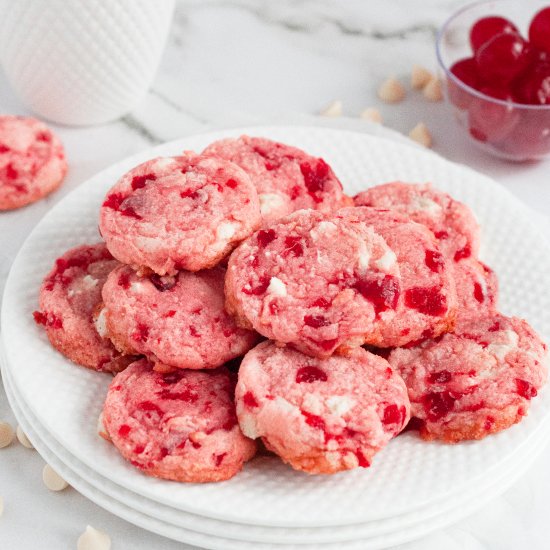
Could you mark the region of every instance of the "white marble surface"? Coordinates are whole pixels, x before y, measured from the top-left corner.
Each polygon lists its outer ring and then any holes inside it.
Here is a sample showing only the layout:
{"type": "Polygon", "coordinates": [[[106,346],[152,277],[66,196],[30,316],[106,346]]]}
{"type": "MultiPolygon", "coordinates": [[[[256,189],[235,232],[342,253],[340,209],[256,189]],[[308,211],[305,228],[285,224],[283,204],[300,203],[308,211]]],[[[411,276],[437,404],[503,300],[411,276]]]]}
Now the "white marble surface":
{"type": "MultiPolygon", "coordinates": [[[[0,214],[0,290],[18,248],[38,220],[59,199],[97,171],[133,153],[162,142],[205,129],[258,123],[299,121],[303,115],[313,115],[333,99],[342,99],[346,116],[356,119],[344,122],[358,129],[369,129],[369,124],[355,118],[364,107],[377,106],[382,112],[386,125],[406,134],[421,119],[433,130],[436,151],[452,160],[467,164],[494,177],[550,222],[550,162],[513,165],[485,156],[464,140],[447,116],[444,105],[425,102],[418,93],[410,92],[405,102],[394,107],[381,104],[376,98],[377,83],[393,74],[406,81],[412,62],[435,68],[434,37],[437,28],[463,1],[452,0],[272,0],[179,0],[170,38],[153,87],[141,104],[121,121],[94,128],[56,128],[65,143],[71,171],[63,188],[48,199],[21,210],[0,214]]],[[[0,452],[0,492],[7,507],[0,521],[0,547],[13,550],[75,548],[78,535],[88,522],[111,533],[114,549],[182,549],[181,545],[145,532],[107,513],[71,490],[63,494],[51,494],[41,485],[41,459],[18,445],[0,452]]],[[[402,546],[403,550],[461,549],[507,550],[547,548],[547,503],[550,498],[550,472],[546,466],[550,458],[550,448],[514,487],[472,516],[425,539],[402,546]]],[[[11,92],[5,78],[0,73],[0,112],[23,114],[27,112],[11,92]]],[[[0,417],[13,420],[2,392],[0,396],[0,417]]]]}

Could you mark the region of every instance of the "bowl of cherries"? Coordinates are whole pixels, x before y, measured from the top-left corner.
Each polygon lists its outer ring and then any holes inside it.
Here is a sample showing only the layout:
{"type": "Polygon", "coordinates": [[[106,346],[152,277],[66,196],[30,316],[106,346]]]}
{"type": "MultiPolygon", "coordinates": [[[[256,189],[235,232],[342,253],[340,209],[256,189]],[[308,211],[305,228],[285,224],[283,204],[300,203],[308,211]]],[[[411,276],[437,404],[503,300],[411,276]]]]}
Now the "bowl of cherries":
{"type": "Polygon", "coordinates": [[[540,159],[550,156],[550,2],[531,0],[491,0],[476,3],[462,9],[449,19],[440,30],[437,40],[437,53],[446,99],[459,123],[473,142],[483,149],[502,158],[514,161],[522,161],[540,159]]]}

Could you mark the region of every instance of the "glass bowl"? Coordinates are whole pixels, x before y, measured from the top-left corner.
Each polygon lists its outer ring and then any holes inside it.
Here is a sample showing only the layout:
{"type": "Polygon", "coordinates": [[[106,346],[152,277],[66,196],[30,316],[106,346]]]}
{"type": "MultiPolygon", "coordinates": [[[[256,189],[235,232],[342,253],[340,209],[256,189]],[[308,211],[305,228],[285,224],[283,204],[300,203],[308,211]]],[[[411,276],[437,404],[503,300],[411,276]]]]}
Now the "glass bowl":
{"type": "Polygon", "coordinates": [[[472,25],[479,19],[486,16],[495,15],[505,17],[515,24],[525,39],[530,21],[541,8],[550,6],[550,0],[488,0],[474,3],[463,8],[452,16],[442,27],[437,35],[436,50],[439,66],[439,75],[442,81],[446,100],[460,126],[474,143],[483,150],[504,159],[514,161],[522,161],[542,159],[550,156],[550,105],[528,105],[496,99],[482,93],[467,85],[450,72],[450,68],[456,61],[473,55],[469,44],[469,32],[472,25]]]}

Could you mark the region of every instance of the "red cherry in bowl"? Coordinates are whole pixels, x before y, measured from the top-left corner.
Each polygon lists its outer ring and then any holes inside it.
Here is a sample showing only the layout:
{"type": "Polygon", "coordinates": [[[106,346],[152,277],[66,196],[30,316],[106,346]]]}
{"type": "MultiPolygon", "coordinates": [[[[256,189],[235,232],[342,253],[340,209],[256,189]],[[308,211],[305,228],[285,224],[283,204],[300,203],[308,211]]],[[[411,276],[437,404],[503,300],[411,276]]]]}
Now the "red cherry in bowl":
{"type": "Polygon", "coordinates": [[[516,101],[523,104],[540,105],[550,105],[550,63],[541,63],[532,67],[525,73],[519,76],[517,80],[513,83],[514,96],[516,101]]]}
{"type": "Polygon", "coordinates": [[[521,112],[521,119],[514,129],[499,145],[500,150],[505,153],[512,156],[516,160],[525,160],[537,158],[550,152],[550,112],[539,112],[538,110],[528,111],[521,112]]]}
{"type": "Polygon", "coordinates": [[[499,34],[520,34],[517,28],[512,22],[505,18],[498,16],[490,16],[479,19],[471,28],[470,33],[470,42],[473,52],[476,53],[478,49],[495,36],[499,34]]]}
{"type": "MultiPolygon", "coordinates": [[[[456,78],[466,85],[478,90],[480,84],[480,80],[477,71],[477,67],[474,57],[462,59],[456,62],[451,66],[450,71],[456,78]]],[[[467,108],[472,96],[470,92],[462,88],[449,78],[448,87],[449,99],[454,105],[461,109],[467,108]]]]}
{"type": "Polygon", "coordinates": [[[529,40],[534,47],[550,53],[550,6],[539,11],[533,18],[530,24],[529,31],[529,40]]]}
{"type": "Polygon", "coordinates": [[[468,111],[468,119],[470,135],[479,141],[486,142],[497,142],[502,140],[511,134],[519,120],[519,111],[510,103],[513,99],[511,94],[507,89],[491,86],[483,86],[479,91],[484,94],[491,97],[485,98],[477,97],[473,98],[468,111]],[[504,104],[495,102],[489,98],[494,98],[507,102],[504,104]]]}
{"type": "Polygon", "coordinates": [[[526,69],[529,65],[531,61],[531,51],[527,42],[520,35],[506,33],[502,33],[495,36],[486,43],[476,52],[475,56],[478,72],[482,79],[487,82],[492,82],[507,83],[511,81],[526,69]]]}

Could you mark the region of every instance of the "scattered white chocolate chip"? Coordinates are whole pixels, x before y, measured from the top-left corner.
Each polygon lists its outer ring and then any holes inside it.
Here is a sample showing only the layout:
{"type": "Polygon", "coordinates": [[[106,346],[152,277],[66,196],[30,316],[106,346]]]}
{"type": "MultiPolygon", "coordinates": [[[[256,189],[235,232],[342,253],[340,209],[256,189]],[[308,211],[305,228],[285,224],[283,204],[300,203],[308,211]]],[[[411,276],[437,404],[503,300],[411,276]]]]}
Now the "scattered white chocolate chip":
{"type": "Polygon", "coordinates": [[[420,122],[408,133],[409,137],[414,141],[428,148],[432,146],[432,138],[431,134],[428,129],[424,123],[420,122]]]}
{"type": "Polygon", "coordinates": [[[61,491],[68,487],[68,483],[53,469],[50,465],[46,464],[43,469],[42,476],[43,481],[46,487],[52,491],[61,491]]]}
{"type": "Polygon", "coordinates": [[[111,546],[111,538],[105,533],[96,529],[88,524],[84,533],[79,538],[77,544],[77,550],[110,550],[111,546]]]}
{"type": "Polygon", "coordinates": [[[334,100],[328,105],[320,111],[320,115],[330,117],[338,117],[342,115],[343,107],[341,100],[334,100]]]}
{"type": "Polygon", "coordinates": [[[360,113],[360,117],[361,119],[368,120],[372,122],[381,124],[383,121],[382,116],[378,109],[374,108],[366,108],[360,113]]]}
{"type": "Polygon", "coordinates": [[[14,430],[10,424],[5,422],[0,422],[0,449],[9,446],[12,442],[15,436],[14,430]]]}
{"type": "Polygon", "coordinates": [[[4,502],[2,497],[0,497],[0,516],[2,516],[4,509],[4,502]]]}
{"type": "Polygon", "coordinates": [[[433,77],[433,74],[429,70],[422,66],[414,64],[412,68],[411,75],[411,85],[413,89],[423,89],[433,77]]]}
{"type": "Polygon", "coordinates": [[[425,98],[431,101],[437,102],[443,100],[443,94],[440,80],[436,77],[433,77],[425,86],[423,90],[423,94],[425,98]]]}
{"type": "Polygon", "coordinates": [[[25,434],[19,425],[18,424],[16,431],[16,435],[19,442],[25,447],[29,449],[34,449],[34,447],[25,434]]]}
{"type": "Polygon", "coordinates": [[[381,85],[378,90],[378,97],[383,101],[387,103],[396,103],[401,101],[405,98],[406,92],[404,87],[398,79],[391,77],[384,81],[381,85]]]}

